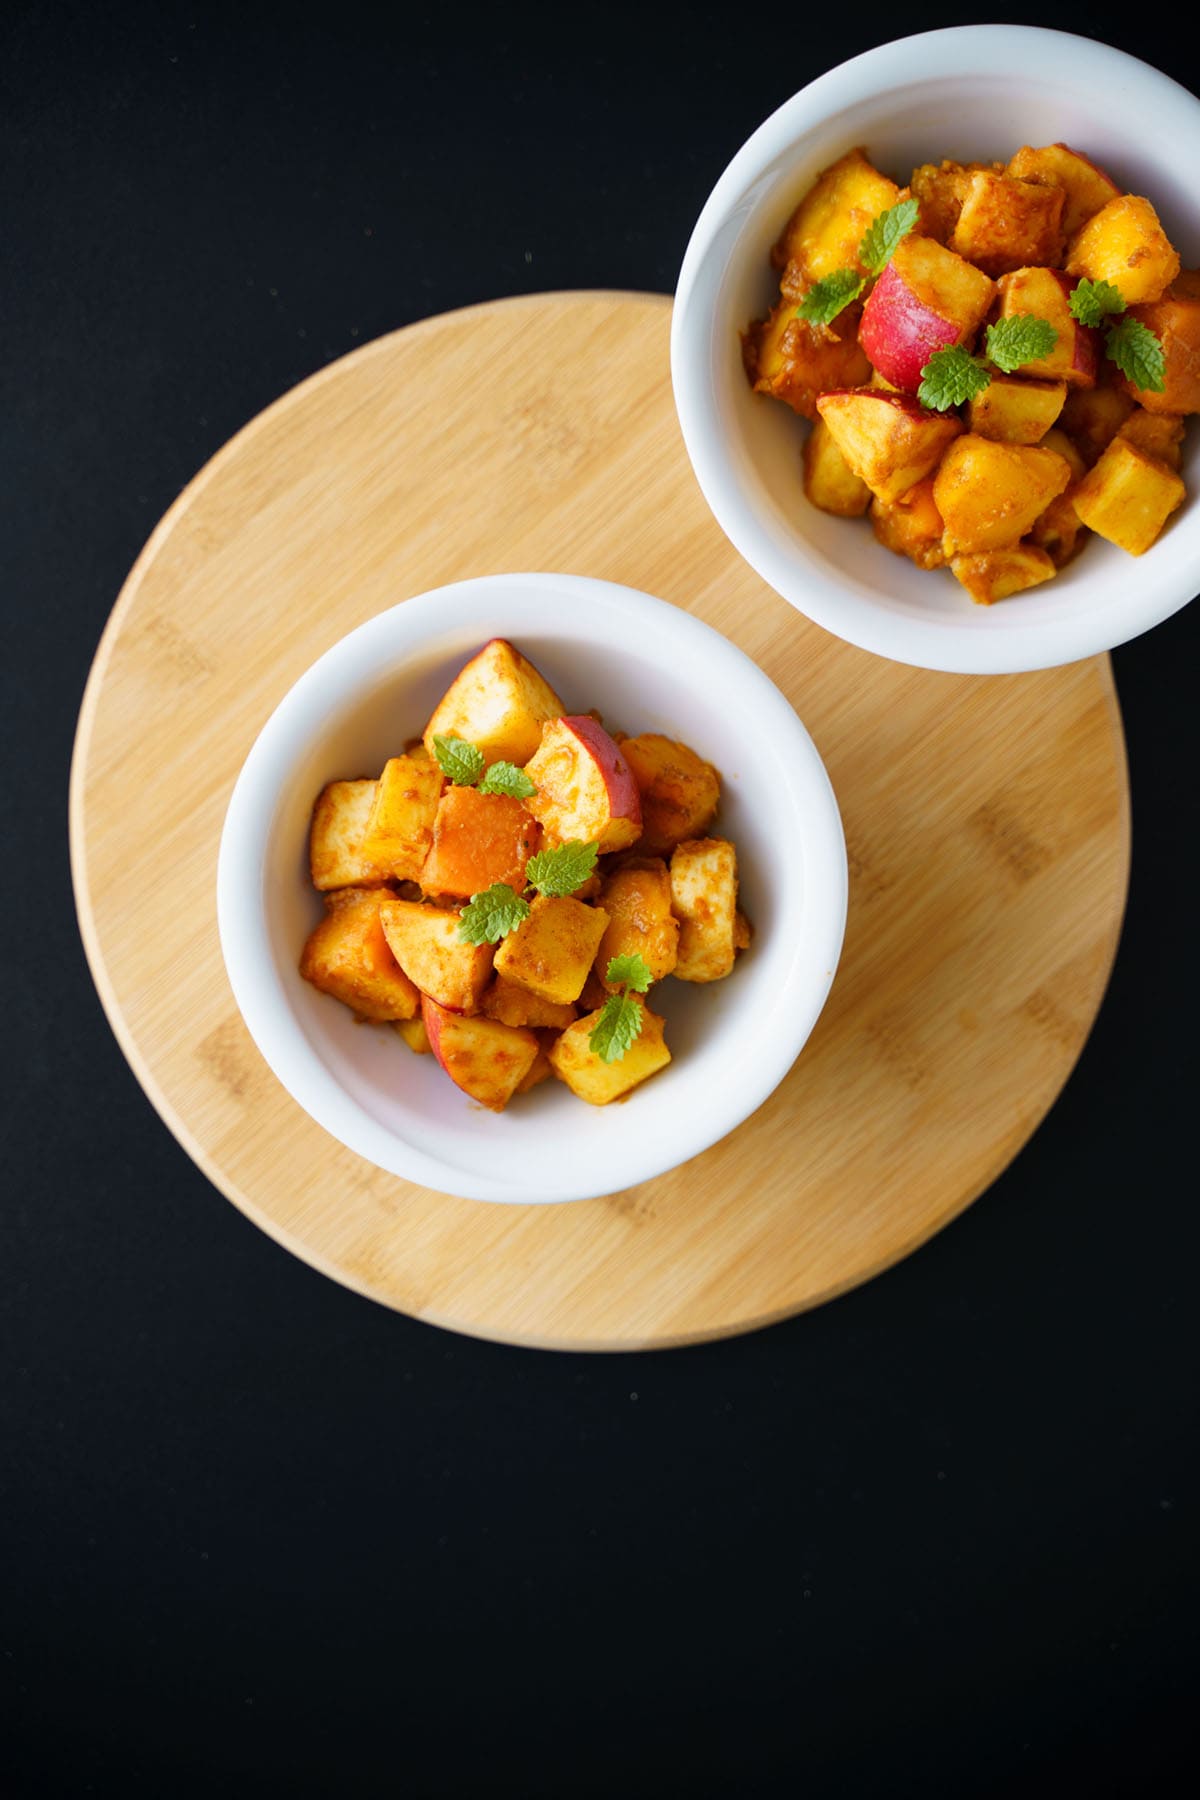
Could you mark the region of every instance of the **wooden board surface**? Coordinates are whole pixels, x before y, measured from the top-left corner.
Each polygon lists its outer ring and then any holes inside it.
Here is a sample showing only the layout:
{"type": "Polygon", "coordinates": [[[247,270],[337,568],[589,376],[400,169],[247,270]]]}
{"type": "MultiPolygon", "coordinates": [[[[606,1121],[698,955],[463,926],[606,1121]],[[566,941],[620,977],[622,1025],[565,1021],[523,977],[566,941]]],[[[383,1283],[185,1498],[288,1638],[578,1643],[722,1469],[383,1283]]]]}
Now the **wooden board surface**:
{"type": "Polygon", "coordinates": [[[1103,994],[1122,917],[1129,861],[1128,795],[1121,726],[1107,657],[1040,674],[985,678],[920,672],[868,656],[809,625],[742,563],[710,519],[675,426],[668,371],[669,302],[650,296],[576,294],[508,300],[419,323],[332,364],[255,420],[204,469],[157,528],[126,584],[98,652],[81,714],[70,798],[72,855],[81,925],[95,980],[120,1044],[160,1115],[215,1185],[283,1245],[349,1286],[416,1317],[473,1334],[533,1345],[609,1350],[704,1340],[774,1321],[847,1289],[902,1257],[964,1208],[1006,1166],[1052,1103],[1081,1049],[1103,994]],[[447,1198],[381,1173],[324,1135],[274,1081],[239,1019],[222,966],[215,917],[215,861],[227,798],[252,739],[288,686],[337,637],[404,596],[471,575],[526,568],[581,572],[641,587],[695,612],[751,654],[794,703],[823,754],[843,810],[852,876],[845,952],[828,1006],[799,1062],[765,1107],[727,1139],[671,1175],[604,1200],[513,1208],[447,1198]]]}

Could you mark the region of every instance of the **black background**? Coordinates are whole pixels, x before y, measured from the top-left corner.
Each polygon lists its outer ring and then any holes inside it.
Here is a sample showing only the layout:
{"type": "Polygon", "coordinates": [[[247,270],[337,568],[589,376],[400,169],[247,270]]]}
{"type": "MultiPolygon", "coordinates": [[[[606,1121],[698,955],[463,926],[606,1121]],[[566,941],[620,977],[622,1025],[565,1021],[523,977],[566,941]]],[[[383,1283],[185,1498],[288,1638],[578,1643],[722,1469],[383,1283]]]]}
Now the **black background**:
{"type": "MultiPolygon", "coordinates": [[[[73,725],[94,645],[127,569],[166,505],[228,435],[302,376],[373,336],[436,311],[515,292],[595,286],[671,291],[695,214],[729,157],[768,112],[826,66],[900,33],[963,20],[952,8],[484,8],[15,5],[0,4],[0,191],[3,199],[2,524],[4,961],[3,1391],[0,1795],[839,1795],[1143,1795],[1174,1791],[1195,1671],[1194,1158],[1196,608],[1115,654],[1134,786],[1134,868],[1126,928],[1105,1009],[1061,1102],[1008,1172],[959,1222],[897,1269],[819,1312],[742,1340],[681,1352],[603,1358],[540,1354],[452,1337],[369,1305],[282,1253],[209,1186],[150,1109],[109,1034],[76,939],[67,868],[65,797],[73,725]]],[[[1130,6],[1114,14],[1050,7],[1014,16],[1105,36],[1181,77],[1174,15],[1130,6]]]]}

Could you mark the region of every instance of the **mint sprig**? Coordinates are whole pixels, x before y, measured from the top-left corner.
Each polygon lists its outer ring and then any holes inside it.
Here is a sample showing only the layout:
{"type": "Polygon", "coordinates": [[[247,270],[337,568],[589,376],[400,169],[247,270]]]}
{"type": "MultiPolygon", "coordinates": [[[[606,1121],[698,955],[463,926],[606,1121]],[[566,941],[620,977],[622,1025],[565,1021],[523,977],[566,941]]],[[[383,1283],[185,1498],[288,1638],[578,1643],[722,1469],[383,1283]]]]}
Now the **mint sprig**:
{"type": "Polygon", "coordinates": [[[1023,365],[1046,358],[1053,350],[1058,340],[1058,331],[1048,321],[1031,314],[1011,314],[988,326],[985,335],[986,355],[1002,372],[1010,374],[1023,365]]]}
{"type": "Polygon", "coordinates": [[[461,941],[477,945],[499,942],[527,918],[530,910],[530,903],[507,883],[497,882],[487,889],[475,894],[460,916],[458,936],[461,941]]]}
{"type": "Polygon", "coordinates": [[[594,842],[571,841],[552,849],[541,851],[529,859],[525,871],[528,882],[546,897],[563,897],[576,891],[594,872],[599,846],[594,842]]]}
{"type": "Polygon", "coordinates": [[[972,355],[959,345],[934,352],[922,368],[917,398],[921,405],[932,411],[945,411],[965,403],[986,389],[991,380],[991,374],[980,359],[972,355]]]}
{"type": "Polygon", "coordinates": [[[622,1059],[641,1033],[645,1022],[644,1007],[633,995],[646,992],[652,983],[652,973],[639,953],[615,956],[608,961],[605,980],[621,990],[609,995],[588,1038],[593,1053],[607,1064],[622,1059]]]}
{"type": "Polygon", "coordinates": [[[811,324],[828,325],[860,294],[866,280],[850,267],[836,270],[816,283],[804,296],[796,311],[797,317],[811,324]]]}
{"type": "Polygon", "coordinates": [[[1071,292],[1069,299],[1069,305],[1072,316],[1080,323],[1089,327],[1099,327],[1107,316],[1125,312],[1126,303],[1117,287],[1105,280],[1094,281],[1082,277],[1071,292]]]}
{"type": "Polygon", "coordinates": [[[615,987],[622,986],[630,988],[640,993],[646,992],[652,984],[653,974],[639,952],[623,954],[610,958],[606,971],[605,979],[608,984],[615,987]]]}
{"type": "Polygon", "coordinates": [[[478,783],[478,792],[485,794],[501,794],[518,799],[527,799],[537,792],[536,786],[524,771],[509,761],[501,760],[491,765],[478,783]]]}
{"type": "Polygon", "coordinates": [[[858,249],[859,260],[872,274],[878,276],[889,261],[898,245],[914,228],[918,220],[920,208],[917,199],[909,198],[885,210],[876,217],[861,240],[858,249]]]}
{"type": "Polygon", "coordinates": [[[1123,317],[1110,324],[1105,335],[1105,354],[1136,388],[1161,393],[1165,388],[1165,357],[1161,341],[1153,331],[1139,320],[1123,317]]]}
{"type": "Polygon", "coordinates": [[[435,734],[433,740],[434,753],[440,767],[449,780],[456,785],[473,786],[485,769],[485,758],[477,748],[461,738],[439,734],[435,734]]]}

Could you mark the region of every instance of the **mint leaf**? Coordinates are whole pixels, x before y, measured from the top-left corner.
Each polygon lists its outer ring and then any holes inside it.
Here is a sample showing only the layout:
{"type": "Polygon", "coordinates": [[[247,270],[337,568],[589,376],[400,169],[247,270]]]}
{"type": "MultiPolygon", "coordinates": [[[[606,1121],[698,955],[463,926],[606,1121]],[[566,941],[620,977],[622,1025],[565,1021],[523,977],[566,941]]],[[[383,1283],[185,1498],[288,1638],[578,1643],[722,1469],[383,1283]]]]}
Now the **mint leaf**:
{"type": "Polygon", "coordinates": [[[861,292],[866,280],[850,268],[842,268],[817,281],[804,296],[796,312],[797,318],[818,325],[829,325],[861,292]]]}
{"type": "Polygon", "coordinates": [[[444,774],[456,785],[473,786],[485,767],[485,758],[477,748],[460,738],[435,734],[433,741],[434,754],[444,774]]]}
{"type": "Polygon", "coordinates": [[[1105,339],[1105,356],[1112,360],[1136,388],[1163,393],[1165,386],[1165,358],[1162,345],[1157,335],[1141,322],[1125,316],[1108,326],[1105,339]]]}
{"type": "Polygon", "coordinates": [[[501,760],[491,765],[478,783],[478,791],[484,794],[500,794],[519,799],[529,798],[537,791],[535,785],[522,769],[508,761],[501,760]]]}
{"type": "Polygon", "coordinates": [[[527,882],[547,897],[561,897],[571,894],[587,880],[594,870],[598,853],[597,843],[569,842],[556,848],[542,851],[528,860],[525,871],[527,882]]]}
{"type": "Polygon", "coordinates": [[[530,912],[529,902],[506,883],[497,882],[487,889],[474,895],[460,916],[458,936],[461,941],[477,945],[498,942],[523,922],[530,912]]]}
{"type": "Polygon", "coordinates": [[[608,963],[605,979],[610,985],[630,988],[642,993],[648,991],[653,979],[651,971],[640,954],[635,952],[612,957],[608,963]]]}
{"type": "Polygon", "coordinates": [[[899,243],[913,230],[919,216],[919,202],[911,197],[887,209],[876,217],[861,240],[858,249],[859,260],[875,275],[879,275],[890,259],[899,243]]]}
{"type": "Polygon", "coordinates": [[[1083,278],[1076,285],[1068,299],[1072,316],[1081,324],[1091,327],[1098,327],[1106,316],[1124,312],[1127,304],[1116,287],[1105,280],[1095,281],[1083,278]]]}
{"type": "Polygon", "coordinates": [[[1050,354],[1058,340],[1058,332],[1050,322],[1030,314],[1012,314],[986,327],[986,355],[1003,373],[1011,373],[1024,364],[1044,358],[1050,354]]]}
{"type": "Polygon", "coordinates": [[[917,397],[921,405],[936,411],[944,411],[966,402],[985,389],[991,381],[990,374],[980,361],[959,346],[935,352],[921,370],[922,377],[917,397]]]}
{"type": "Polygon", "coordinates": [[[643,1008],[638,1001],[626,995],[613,994],[605,1001],[596,1024],[589,1034],[589,1047],[604,1063],[611,1063],[621,1059],[639,1036],[644,1022],[643,1008]]]}

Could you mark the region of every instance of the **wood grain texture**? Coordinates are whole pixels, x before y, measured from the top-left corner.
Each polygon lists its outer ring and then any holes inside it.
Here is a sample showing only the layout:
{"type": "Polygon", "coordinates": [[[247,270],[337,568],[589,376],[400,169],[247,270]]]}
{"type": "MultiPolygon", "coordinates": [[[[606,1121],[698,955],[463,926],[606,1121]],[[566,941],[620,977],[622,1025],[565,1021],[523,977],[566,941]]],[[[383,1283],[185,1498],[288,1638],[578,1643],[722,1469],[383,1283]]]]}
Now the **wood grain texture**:
{"type": "Polygon", "coordinates": [[[739,1332],[791,1314],[857,1284],[918,1246],[984,1190],[1028,1138],[1073,1067],[1102,997],[1122,917],[1129,862],[1128,794],[1121,727],[1107,658],[1032,675],[980,678],[917,671],[868,656],[809,625],[744,566],[710,518],[682,450],[669,388],[668,301],[603,293],[514,299],[424,321],[332,364],[255,420],[203,470],[156,529],[128,580],[102,640],[82,708],[72,780],[70,837],[81,928],[100,995],[126,1055],[163,1119],[214,1184],[278,1241],[343,1283],[402,1311],[460,1331],[525,1344],[594,1350],[677,1344],[739,1332]],[[322,1133],[274,1081],[240,1021],[223,971],[215,918],[215,860],[228,795],[249,745],[286,688],[338,637],[407,594],[484,572],[544,568],[591,574],[647,589],[696,613],[752,655],[797,707],[825,759],[843,810],[852,876],[845,952],[829,1004],[798,1064],[765,1106],[733,1135],[671,1175],[604,1200],[525,1208],[449,1199],[377,1171],[322,1133]]]}

